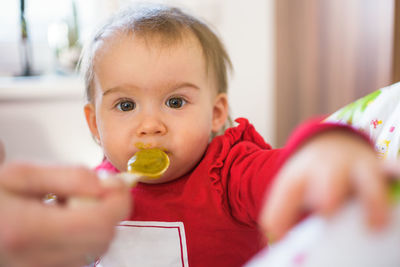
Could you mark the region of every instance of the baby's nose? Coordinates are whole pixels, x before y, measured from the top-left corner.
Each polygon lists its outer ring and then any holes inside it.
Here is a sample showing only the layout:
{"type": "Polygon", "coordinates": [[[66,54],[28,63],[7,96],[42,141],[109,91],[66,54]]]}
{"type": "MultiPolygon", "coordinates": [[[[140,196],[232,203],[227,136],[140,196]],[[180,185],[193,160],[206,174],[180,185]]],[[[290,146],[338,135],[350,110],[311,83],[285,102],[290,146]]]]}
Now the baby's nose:
{"type": "Polygon", "coordinates": [[[166,133],[167,129],[164,123],[160,120],[156,118],[152,118],[148,117],[143,119],[143,120],[140,124],[137,130],[137,135],[140,136],[163,135],[166,133]]]}

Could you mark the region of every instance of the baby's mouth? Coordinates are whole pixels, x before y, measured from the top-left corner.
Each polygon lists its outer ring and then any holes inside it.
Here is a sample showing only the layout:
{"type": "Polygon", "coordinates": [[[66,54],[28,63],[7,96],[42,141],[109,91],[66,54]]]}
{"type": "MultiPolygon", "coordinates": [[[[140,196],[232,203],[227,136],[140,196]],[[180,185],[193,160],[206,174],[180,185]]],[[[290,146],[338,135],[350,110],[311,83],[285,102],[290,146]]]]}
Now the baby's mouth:
{"type": "Polygon", "coordinates": [[[169,157],[165,151],[157,147],[145,146],[140,145],[139,150],[128,160],[127,167],[127,172],[135,175],[140,176],[146,177],[149,179],[153,179],[158,178],[168,169],[170,162],[169,157]]]}
{"type": "Polygon", "coordinates": [[[135,147],[139,149],[140,150],[153,148],[154,147],[153,144],[149,143],[146,144],[141,142],[137,142],[136,144],[135,142],[135,147]]]}
{"type": "Polygon", "coordinates": [[[137,142],[136,144],[135,142],[135,147],[139,149],[139,150],[150,149],[157,149],[161,150],[165,153],[169,155],[171,154],[169,150],[164,147],[150,143],[137,142]]]}

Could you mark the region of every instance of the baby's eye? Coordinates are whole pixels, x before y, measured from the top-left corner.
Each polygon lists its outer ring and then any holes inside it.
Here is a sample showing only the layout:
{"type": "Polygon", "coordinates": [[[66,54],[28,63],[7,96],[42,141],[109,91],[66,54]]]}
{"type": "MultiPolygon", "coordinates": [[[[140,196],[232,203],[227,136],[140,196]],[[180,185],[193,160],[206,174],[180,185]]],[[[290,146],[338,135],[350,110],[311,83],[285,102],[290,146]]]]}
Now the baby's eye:
{"type": "Polygon", "coordinates": [[[167,106],[171,108],[178,109],[185,105],[186,104],[186,100],[182,99],[184,98],[178,97],[173,97],[169,99],[168,99],[166,103],[167,106]]]}
{"type": "Polygon", "coordinates": [[[117,104],[117,108],[122,111],[130,111],[134,109],[135,109],[136,105],[136,103],[132,101],[122,101],[117,104]]]}

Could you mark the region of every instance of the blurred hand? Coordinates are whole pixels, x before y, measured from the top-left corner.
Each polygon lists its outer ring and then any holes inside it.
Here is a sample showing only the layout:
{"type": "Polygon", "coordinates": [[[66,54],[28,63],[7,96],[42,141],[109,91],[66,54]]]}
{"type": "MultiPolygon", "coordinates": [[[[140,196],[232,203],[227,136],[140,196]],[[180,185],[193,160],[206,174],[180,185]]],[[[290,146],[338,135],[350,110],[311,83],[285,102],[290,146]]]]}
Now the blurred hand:
{"type": "Polygon", "coordinates": [[[51,266],[82,266],[88,263],[88,257],[97,257],[105,252],[114,234],[115,225],[129,214],[131,201],[129,191],[125,185],[117,181],[112,186],[102,187],[95,173],[87,169],[79,167],[41,166],[23,163],[11,163],[0,166],[0,266],[38,266],[42,267],[51,266]],[[45,205],[42,200],[43,196],[49,192],[67,198],[71,196],[90,197],[99,200],[89,205],[72,208],[60,205],[45,205]]]}
{"type": "Polygon", "coordinates": [[[368,223],[374,227],[380,227],[387,221],[389,208],[387,176],[381,163],[372,147],[368,143],[352,133],[338,130],[319,134],[300,148],[295,154],[290,157],[278,174],[260,216],[260,223],[265,234],[274,240],[280,240],[306,211],[316,212],[325,216],[330,216],[352,195],[357,196],[365,207],[368,223]]]}

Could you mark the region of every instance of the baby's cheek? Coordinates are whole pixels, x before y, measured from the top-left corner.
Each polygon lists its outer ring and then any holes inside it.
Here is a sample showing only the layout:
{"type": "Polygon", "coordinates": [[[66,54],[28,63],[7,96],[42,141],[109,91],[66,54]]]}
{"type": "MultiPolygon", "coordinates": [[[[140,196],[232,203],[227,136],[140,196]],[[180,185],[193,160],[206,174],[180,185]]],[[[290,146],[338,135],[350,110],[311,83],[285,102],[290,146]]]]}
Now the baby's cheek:
{"type": "Polygon", "coordinates": [[[110,163],[120,171],[126,171],[126,168],[128,159],[124,159],[127,158],[129,158],[124,156],[122,150],[119,149],[115,146],[107,147],[109,146],[105,146],[104,145],[103,150],[104,155],[110,163]]]}
{"type": "Polygon", "coordinates": [[[204,139],[191,140],[187,146],[186,144],[186,156],[197,162],[203,155],[208,145],[208,138],[204,138],[204,139]]]}

